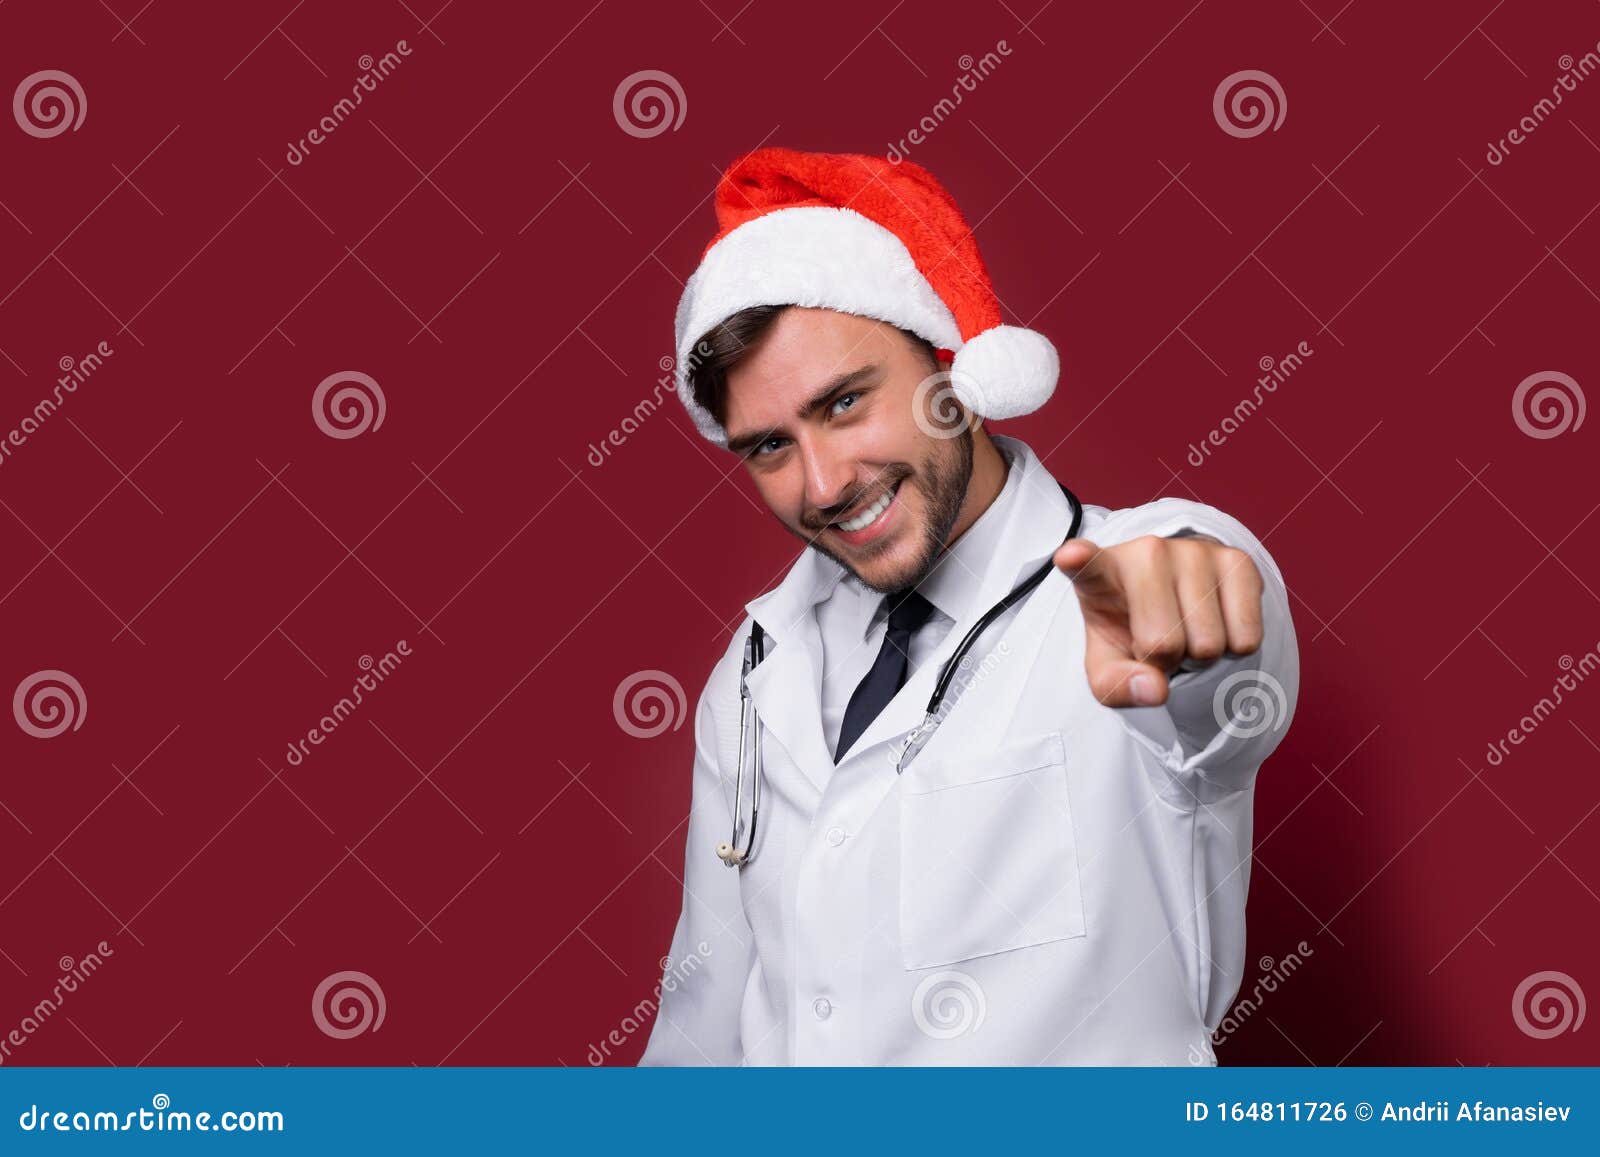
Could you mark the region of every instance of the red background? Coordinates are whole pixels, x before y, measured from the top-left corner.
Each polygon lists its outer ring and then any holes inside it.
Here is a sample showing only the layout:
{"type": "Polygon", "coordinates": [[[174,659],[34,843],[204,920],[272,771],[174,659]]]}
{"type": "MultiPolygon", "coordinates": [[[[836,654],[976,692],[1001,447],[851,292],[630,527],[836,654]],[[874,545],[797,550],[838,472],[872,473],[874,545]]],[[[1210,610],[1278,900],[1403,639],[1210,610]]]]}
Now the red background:
{"type": "MultiPolygon", "coordinates": [[[[1221,506],[1264,538],[1291,586],[1304,673],[1297,719],[1258,783],[1248,976],[1307,941],[1313,954],[1219,1050],[1225,1063],[1595,1063],[1596,1026],[1541,1041],[1518,1031],[1510,1001],[1524,976],[1554,968],[1598,993],[1600,687],[1586,686],[1497,768],[1484,755],[1599,638],[1594,419],[1551,440],[1527,437],[1512,419],[1511,393],[1528,374],[1557,369],[1592,387],[1600,297],[1600,79],[1589,79],[1498,167],[1484,155],[1600,36],[1595,4],[1160,3],[770,4],[451,5],[13,1],[0,9],[0,82],[65,69],[87,94],[79,130],[38,140],[0,117],[0,427],[12,430],[53,385],[57,363],[109,341],[114,356],[0,466],[0,699],[43,668],[73,673],[88,700],[81,728],[45,741],[0,725],[0,1034],[51,992],[58,962],[108,940],[115,954],[7,1063],[581,1063],[650,991],[679,906],[692,728],[638,740],[618,727],[612,693],[634,671],[665,669],[693,701],[748,599],[776,583],[795,552],[732,460],[699,440],[673,400],[595,467],[587,453],[657,388],[680,287],[714,230],[709,199],[719,168],[756,145],[885,152],[1003,38],[1011,53],[910,156],[934,170],[968,212],[1011,322],[1042,328],[1063,351],[1063,385],[1047,410],[1000,428],[1025,439],[1087,500],[1116,508],[1174,494],[1221,506]],[[307,1006],[320,979],[346,968],[370,973],[387,999],[382,1029],[342,1041],[319,1032],[307,1006]],[[321,434],[308,411],[316,384],[343,369],[372,374],[388,401],[383,427],[346,441],[321,434]],[[646,139],[621,131],[611,101],[622,78],[645,68],[671,72],[686,93],[682,127],[646,139]],[[1242,68],[1271,72],[1287,95],[1279,130],[1237,140],[1214,121],[1212,91],[1242,68]],[[1252,388],[1258,363],[1304,341],[1315,354],[1199,469],[1184,457],[1252,388]],[[285,752],[398,639],[414,651],[350,720],[295,768],[285,752]],[[413,54],[297,167],[285,152],[400,38],[413,54]]],[[[636,1059],[642,1031],[610,1055],[636,1059]]]]}

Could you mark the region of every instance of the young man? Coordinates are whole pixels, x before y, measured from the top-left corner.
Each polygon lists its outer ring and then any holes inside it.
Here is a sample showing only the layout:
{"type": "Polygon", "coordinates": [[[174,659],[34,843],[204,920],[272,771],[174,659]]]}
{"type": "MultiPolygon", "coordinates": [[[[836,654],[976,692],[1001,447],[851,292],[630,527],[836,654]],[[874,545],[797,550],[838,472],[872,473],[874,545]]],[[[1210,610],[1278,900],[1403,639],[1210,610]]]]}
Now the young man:
{"type": "Polygon", "coordinates": [[[1058,358],[1041,334],[1004,325],[974,241],[953,200],[923,168],[872,157],[762,149],[735,162],[717,188],[718,233],[677,310],[678,392],[704,436],[737,453],[778,522],[807,545],[779,587],[756,599],[699,698],[683,903],[644,1064],[1214,1064],[1210,1038],[1242,979],[1254,775],[1287,729],[1298,692],[1298,659],[1284,583],[1271,557],[1243,525],[1209,506],[1170,498],[1115,512],[1071,499],[1025,443],[989,432],[984,421],[1031,412],[1054,391],[1058,358]],[[765,656],[743,681],[760,719],[760,806],[751,839],[751,767],[739,778],[742,665],[752,628],[759,627],[765,656]],[[980,619],[1034,573],[1044,576],[974,636],[929,727],[926,712],[942,670],[980,619]]]}

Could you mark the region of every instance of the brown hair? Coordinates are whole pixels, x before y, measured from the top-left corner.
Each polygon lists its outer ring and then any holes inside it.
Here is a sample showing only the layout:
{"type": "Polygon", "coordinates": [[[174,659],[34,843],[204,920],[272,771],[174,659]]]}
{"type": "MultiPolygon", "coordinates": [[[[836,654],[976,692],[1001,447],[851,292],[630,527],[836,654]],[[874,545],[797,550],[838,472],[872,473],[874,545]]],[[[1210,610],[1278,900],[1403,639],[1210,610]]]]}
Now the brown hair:
{"type": "MultiPolygon", "coordinates": [[[[745,308],[717,325],[702,337],[691,353],[687,378],[697,403],[710,413],[720,425],[725,426],[728,375],[749,356],[788,305],[759,305],[745,308]]],[[[934,371],[940,367],[937,347],[911,331],[896,326],[913,347],[921,350],[934,371]]]]}

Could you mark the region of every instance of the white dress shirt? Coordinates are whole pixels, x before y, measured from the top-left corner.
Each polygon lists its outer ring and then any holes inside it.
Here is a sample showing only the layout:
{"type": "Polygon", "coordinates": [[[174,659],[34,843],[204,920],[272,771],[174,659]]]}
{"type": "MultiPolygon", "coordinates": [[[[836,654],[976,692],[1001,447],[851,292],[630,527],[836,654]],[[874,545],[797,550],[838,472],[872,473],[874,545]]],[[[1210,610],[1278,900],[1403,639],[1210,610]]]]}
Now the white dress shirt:
{"type": "MultiPolygon", "coordinates": [[[[1005,483],[991,503],[954,543],[938,557],[932,570],[915,589],[933,605],[935,612],[913,636],[907,649],[907,681],[938,648],[957,621],[965,618],[976,600],[989,557],[996,551],[1021,475],[1009,465],[1015,454],[1003,441],[996,443],[1008,465],[1005,483]]],[[[883,605],[884,595],[866,586],[852,574],[845,573],[830,595],[817,604],[816,615],[821,634],[824,660],[822,676],[822,722],[829,752],[835,752],[845,711],[856,686],[873,666],[886,634],[888,614],[883,605]]]]}
{"type": "Polygon", "coordinates": [[[1245,915],[1255,774],[1286,732],[1298,695],[1298,655],[1283,576],[1261,543],[1239,521],[1203,503],[1168,498],[1117,511],[1085,503],[1080,535],[1106,547],[1143,535],[1205,534],[1247,552],[1263,578],[1263,645],[1251,656],[1227,656],[1175,676],[1165,705],[1110,709],[1093,698],[1084,669],[1085,622],[1070,580],[1057,569],[985,631],[951,690],[943,723],[900,773],[894,756],[921,720],[938,672],[973,623],[1059,547],[1071,518],[1066,497],[1029,446],[993,434],[1010,463],[1006,485],[923,589],[942,613],[917,633],[906,683],[835,766],[831,744],[846,700],[882,641],[871,599],[845,585],[843,567],[806,548],[778,587],[755,599],[698,699],[683,895],[644,1064],[877,1065],[1214,1064],[1210,1035],[1232,1003],[1245,969],[1245,915]],[[713,850],[730,836],[739,737],[741,658],[752,621],[767,633],[767,657],[745,680],[760,718],[764,767],[759,827],[751,861],[727,868],[713,850]]]}

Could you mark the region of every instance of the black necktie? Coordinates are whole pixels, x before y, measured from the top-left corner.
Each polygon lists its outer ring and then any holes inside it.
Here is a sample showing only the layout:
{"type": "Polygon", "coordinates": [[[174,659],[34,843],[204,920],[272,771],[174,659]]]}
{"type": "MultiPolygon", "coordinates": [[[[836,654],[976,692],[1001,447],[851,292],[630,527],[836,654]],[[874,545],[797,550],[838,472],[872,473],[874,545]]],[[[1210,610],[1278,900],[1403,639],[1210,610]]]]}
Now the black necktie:
{"type": "Polygon", "coordinates": [[[835,755],[836,764],[895,695],[906,680],[910,639],[935,610],[934,605],[914,590],[902,593],[886,596],[883,604],[890,607],[885,637],[874,664],[854,690],[844,714],[835,755]]]}

